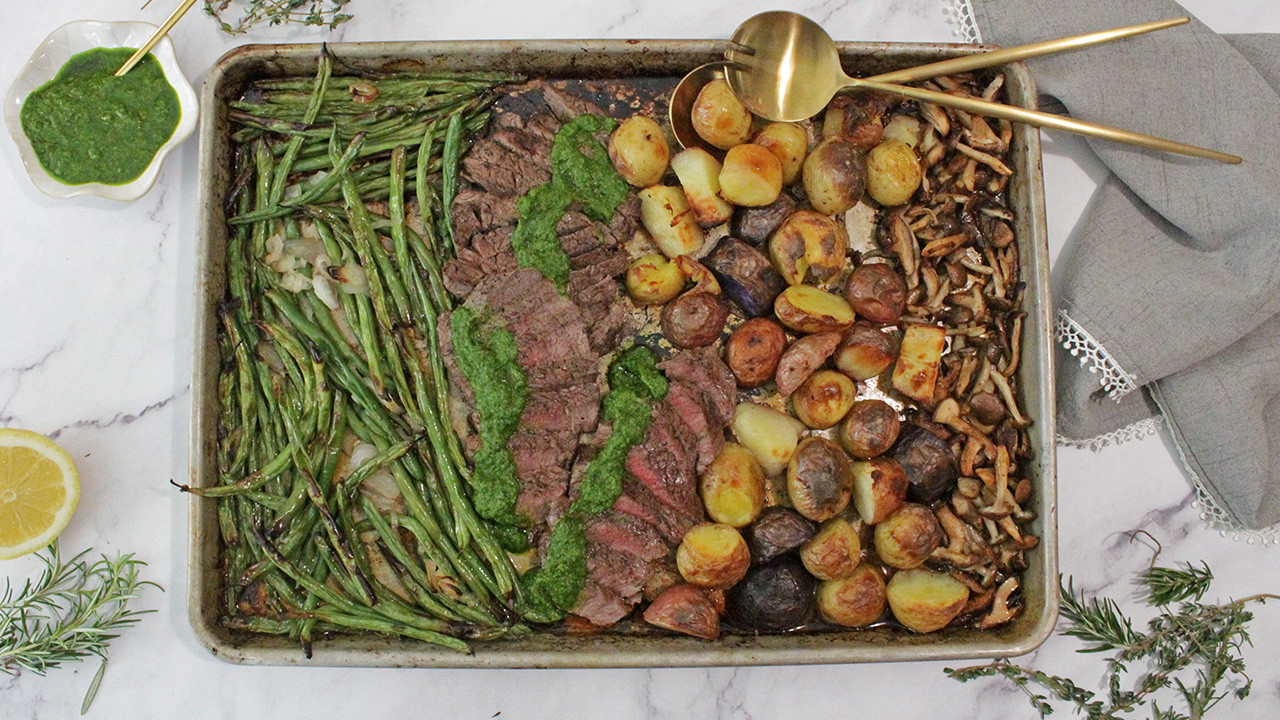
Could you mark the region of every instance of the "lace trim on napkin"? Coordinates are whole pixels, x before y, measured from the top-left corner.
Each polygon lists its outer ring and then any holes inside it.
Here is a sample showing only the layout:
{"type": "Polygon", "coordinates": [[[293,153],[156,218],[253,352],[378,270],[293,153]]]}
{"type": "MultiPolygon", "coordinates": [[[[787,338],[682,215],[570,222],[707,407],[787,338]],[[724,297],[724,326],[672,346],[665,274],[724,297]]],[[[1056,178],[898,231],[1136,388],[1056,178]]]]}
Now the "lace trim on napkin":
{"type": "Polygon", "coordinates": [[[1087,367],[1090,372],[1099,376],[1099,382],[1110,398],[1117,401],[1125,395],[1137,389],[1136,378],[1122,368],[1098,341],[1063,310],[1059,310],[1054,331],[1056,340],[1074,357],[1079,358],[1080,365],[1087,367]]]}
{"type": "Polygon", "coordinates": [[[945,13],[948,19],[954,26],[954,33],[965,42],[977,44],[981,42],[981,36],[970,0],[949,0],[945,13]]]}
{"type": "Polygon", "coordinates": [[[1131,424],[1123,428],[1102,434],[1092,438],[1084,439],[1073,439],[1060,435],[1056,438],[1058,443],[1065,446],[1097,452],[1108,446],[1117,445],[1155,435],[1163,424],[1163,417],[1149,417],[1131,424]]]}

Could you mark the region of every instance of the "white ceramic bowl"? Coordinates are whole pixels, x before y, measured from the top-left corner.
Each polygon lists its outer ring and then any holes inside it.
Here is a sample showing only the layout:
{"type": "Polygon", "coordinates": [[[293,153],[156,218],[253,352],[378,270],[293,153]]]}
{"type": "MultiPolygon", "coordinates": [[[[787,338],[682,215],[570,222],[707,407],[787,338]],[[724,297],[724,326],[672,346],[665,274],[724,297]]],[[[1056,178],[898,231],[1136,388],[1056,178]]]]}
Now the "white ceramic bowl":
{"type": "Polygon", "coordinates": [[[198,99],[192,87],[179,68],[172,42],[166,37],[153,48],[152,53],[160,63],[166,79],[176,92],[180,106],[180,118],[172,136],[157,152],[149,166],[136,180],[124,185],[108,185],[97,183],[70,185],[60,182],[49,175],[41,165],[21,126],[20,110],[28,95],[53,78],[73,55],[96,48],[140,47],[157,28],[152,24],[140,22],[75,21],[59,27],[40,44],[11,86],[4,102],[4,121],[16,144],[29,176],[39,190],[53,198],[69,198],[84,195],[91,195],[119,201],[132,201],[144,195],[152,186],[167,155],[195,130],[198,118],[198,99]]]}

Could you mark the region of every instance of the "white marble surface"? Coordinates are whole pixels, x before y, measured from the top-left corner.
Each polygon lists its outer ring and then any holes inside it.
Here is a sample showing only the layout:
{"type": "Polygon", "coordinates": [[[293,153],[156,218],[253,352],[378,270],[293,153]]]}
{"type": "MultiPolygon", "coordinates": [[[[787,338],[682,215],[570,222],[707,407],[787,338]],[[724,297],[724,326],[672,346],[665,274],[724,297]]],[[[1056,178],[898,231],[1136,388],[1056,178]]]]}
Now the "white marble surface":
{"type": "MultiPolygon", "coordinates": [[[[194,641],[185,618],[186,499],[167,484],[186,475],[197,190],[195,137],[173,156],[152,193],[133,204],[45,199],[27,181],[12,142],[0,139],[0,425],[30,428],[56,438],[76,459],[83,479],[82,505],[63,539],[65,549],[134,552],[150,563],[148,575],[168,589],[146,594],[142,604],[159,610],[112,644],[110,667],[89,716],[102,718],[387,717],[515,718],[812,717],[884,716],[986,719],[1033,716],[1016,690],[998,683],[958,684],[943,677],[941,663],[792,668],[559,671],[454,671],[236,667],[214,659],[194,641]]],[[[625,2],[491,0],[487,3],[353,0],[355,19],[329,37],[344,40],[612,37],[722,37],[753,12],[787,5],[820,20],[837,38],[924,41],[952,40],[942,0],[871,0],[800,2],[650,0],[625,2]]],[[[1141,527],[1164,541],[1166,560],[1208,560],[1219,577],[1215,592],[1222,597],[1280,590],[1279,549],[1235,542],[1205,528],[1188,485],[1159,438],[1151,438],[1097,453],[1060,449],[1059,481],[1062,570],[1087,589],[1106,591],[1132,608],[1131,572],[1147,563],[1148,551],[1128,543],[1125,534],[1141,527]]],[[[7,86],[41,37],[74,18],[162,20],[173,1],[138,9],[139,0],[64,0],[40,3],[8,1],[0,15],[0,86],[7,86]]],[[[1056,252],[1068,239],[1101,171],[1080,140],[1048,133],[1045,164],[1051,242],[1056,252]]],[[[96,666],[86,664],[37,675],[0,676],[0,716],[11,718],[73,718],[96,666]]],[[[1219,717],[1270,718],[1280,714],[1280,607],[1261,608],[1253,632],[1258,644],[1245,652],[1256,685],[1252,699],[1221,709],[1219,717]]],[[[275,30],[237,38],[222,36],[208,19],[194,12],[173,32],[181,64],[196,81],[219,55],[242,41],[320,40],[320,32],[275,30]]],[[[1274,0],[1193,0],[1185,5],[1220,32],[1280,32],[1274,0]]],[[[1027,661],[1086,681],[1099,675],[1097,658],[1075,654],[1076,643],[1055,637],[1027,661]]],[[[0,575],[20,581],[36,568],[29,559],[0,564],[0,575]]]]}

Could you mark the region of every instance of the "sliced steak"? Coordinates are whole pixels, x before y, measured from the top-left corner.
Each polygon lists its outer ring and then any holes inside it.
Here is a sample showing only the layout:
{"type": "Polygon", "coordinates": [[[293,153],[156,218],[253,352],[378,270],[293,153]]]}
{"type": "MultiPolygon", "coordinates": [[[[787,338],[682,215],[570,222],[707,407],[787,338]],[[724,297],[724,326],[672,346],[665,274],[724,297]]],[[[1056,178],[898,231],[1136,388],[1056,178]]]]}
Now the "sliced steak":
{"type": "Polygon", "coordinates": [[[577,433],[568,431],[546,430],[532,430],[521,426],[506,445],[512,454],[520,482],[520,490],[516,507],[517,513],[539,526],[546,523],[549,519],[559,517],[567,506],[567,470],[573,461],[577,446],[577,433]]]}
{"type": "Polygon", "coordinates": [[[591,519],[586,526],[586,533],[588,541],[593,544],[604,545],[615,551],[648,561],[656,560],[666,556],[670,550],[661,537],[652,525],[622,511],[611,509],[591,519]]]}
{"type": "Polygon", "coordinates": [[[710,420],[708,415],[715,412],[708,409],[704,401],[705,395],[682,381],[677,381],[670,384],[667,400],[687,427],[690,434],[697,439],[696,447],[697,463],[696,468],[699,475],[719,455],[725,444],[723,426],[710,420]]]}
{"type": "Polygon", "coordinates": [[[711,346],[682,352],[658,365],[670,381],[681,381],[704,394],[709,413],[708,420],[722,428],[727,426],[732,419],[736,402],[736,384],[732,373],[711,346]]]}
{"type": "Polygon", "coordinates": [[[588,620],[595,625],[604,627],[612,625],[628,615],[631,610],[631,604],[625,601],[612,591],[588,579],[579,595],[573,613],[588,620]]]}

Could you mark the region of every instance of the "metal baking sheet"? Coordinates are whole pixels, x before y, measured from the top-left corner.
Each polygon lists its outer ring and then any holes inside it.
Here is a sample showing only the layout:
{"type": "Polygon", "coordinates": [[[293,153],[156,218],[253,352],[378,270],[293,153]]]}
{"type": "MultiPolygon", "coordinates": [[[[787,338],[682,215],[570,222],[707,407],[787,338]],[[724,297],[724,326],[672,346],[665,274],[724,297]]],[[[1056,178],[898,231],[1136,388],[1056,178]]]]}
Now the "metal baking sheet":
{"type": "MultiPolygon", "coordinates": [[[[188,588],[189,618],[197,638],[215,657],[240,664],[417,667],[649,667],[807,664],[1006,657],[1027,653],[1041,644],[1052,631],[1058,612],[1055,437],[1048,257],[1039,132],[1019,124],[1013,134],[1014,181],[1009,185],[1026,291],[1026,317],[1020,372],[1026,413],[1036,421],[1029,431],[1035,458],[1026,470],[1036,489],[1034,499],[1040,545],[1027,554],[1030,566],[1022,578],[1026,609],[1015,622],[991,631],[957,628],[921,635],[890,627],[811,634],[800,633],[760,636],[726,635],[716,642],[654,634],[573,635],[547,632],[474,644],[472,654],[455,653],[416,641],[365,634],[343,635],[316,641],[312,657],[306,658],[297,643],[286,638],[229,629],[218,622],[222,597],[221,553],[215,501],[191,496],[188,588]]],[[[228,101],[238,98],[247,84],[263,77],[314,75],[320,45],[309,44],[244,45],[223,56],[210,71],[203,86],[200,149],[200,221],[190,462],[190,484],[202,488],[216,484],[216,444],[218,355],[216,309],[224,294],[227,233],[225,199],[233,179],[228,101]]],[[[424,70],[503,70],[550,78],[678,77],[699,64],[719,59],[724,41],[605,40],[599,41],[480,41],[329,44],[328,49],[351,68],[373,70],[399,60],[424,70]]],[[[979,51],[981,46],[944,44],[839,43],[846,70],[865,76],[979,51]]],[[[1035,107],[1035,85],[1024,64],[1005,66],[1007,98],[1012,104],[1035,107]]]]}

